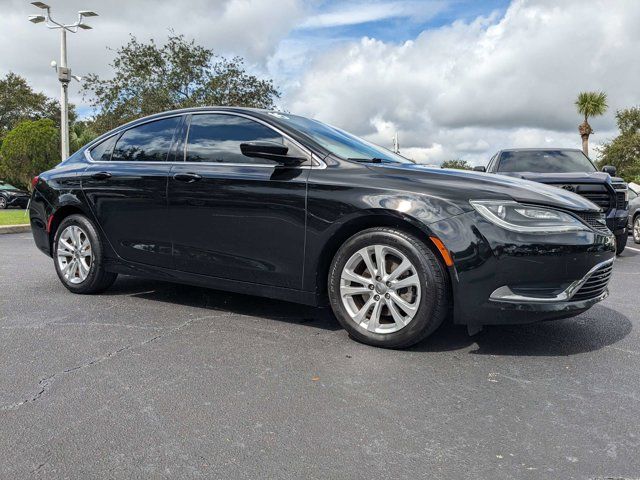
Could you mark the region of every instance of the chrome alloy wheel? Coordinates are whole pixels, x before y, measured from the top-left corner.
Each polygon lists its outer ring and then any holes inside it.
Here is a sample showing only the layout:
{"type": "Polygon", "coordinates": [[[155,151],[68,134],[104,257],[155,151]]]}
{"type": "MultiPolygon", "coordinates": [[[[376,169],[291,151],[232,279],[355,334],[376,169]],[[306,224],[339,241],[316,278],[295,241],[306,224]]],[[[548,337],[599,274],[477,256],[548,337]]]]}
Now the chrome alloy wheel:
{"type": "Polygon", "coordinates": [[[361,249],[352,255],[346,263],[341,273],[340,292],[342,303],[352,320],[361,327],[375,333],[386,334],[395,332],[403,328],[414,318],[420,304],[421,292],[421,283],[416,268],[408,258],[398,250],[389,246],[376,244],[361,249]]]}
{"type": "Polygon", "coordinates": [[[90,271],[93,260],[93,255],[90,241],[85,231],[80,227],[76,225],[70,225],[63,231],[58,240],[57,253],[57,260],[60,271],[67,281],[73,284],[80,284],[86,279],[90,271]]]}
{"type": "Polygon", "coordinates": [[[636,243],[640,243],[640,216],[638,216],[635,220],[633,226],[633,236],[634,240],[636,243]]]}

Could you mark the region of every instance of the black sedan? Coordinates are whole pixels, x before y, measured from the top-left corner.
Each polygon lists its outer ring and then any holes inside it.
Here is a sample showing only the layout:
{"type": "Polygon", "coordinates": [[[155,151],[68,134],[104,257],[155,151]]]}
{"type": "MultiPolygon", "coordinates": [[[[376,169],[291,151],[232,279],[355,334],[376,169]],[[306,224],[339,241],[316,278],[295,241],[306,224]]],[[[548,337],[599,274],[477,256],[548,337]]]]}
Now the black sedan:
{"type": "Polygon", "coordinates": [[[23,190],[17,188],[0,180],[0,209],[4,209],[12,207],[26,208],[30,197],[29,193],[23,190]]]}
{"type": "Polygon", "coordinates": [[[380,347],[408,347],[429,335],[448,317],[474,331],[487,324],[523,323],[575,316],[605,298],[615,256],[615,241],[598,207],[579,195],[536,183],[488,174],[424,167],[334,127],[304,117],[263,110],[212,107],[168,112],[141,119],[113,130],[84,147],[54,169],[35,177],[30,212],[33,236],[38,247],[51,257],[62,284],[73,293],[97,293],[109,287],[119,274],[136,275],[322,306],[330,304],[339,321],[353,338],[380,347]]]}

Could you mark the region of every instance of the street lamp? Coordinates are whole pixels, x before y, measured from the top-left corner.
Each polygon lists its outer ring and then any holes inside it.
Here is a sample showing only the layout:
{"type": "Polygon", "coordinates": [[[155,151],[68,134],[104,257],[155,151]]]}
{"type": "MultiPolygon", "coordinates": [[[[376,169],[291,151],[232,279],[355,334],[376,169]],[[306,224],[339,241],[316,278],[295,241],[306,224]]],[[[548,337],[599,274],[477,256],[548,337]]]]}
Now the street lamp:
{"type": "Polygon", "coordinates": [[[98,16],[98,14],[92,11],[84,10],[78,11],[78,19],[72,24],[63,24],[54,20],[51,15],[51,6],[39,1],[33,1],[32,5],[45,11],[46,15],[29,15],[28,20],[35,24],[45,22],[49,29],[60,29],[60,44],[61,48],[60,63],[59,67],[51,63],[56,69],[61,86],[61,98],[60,102],[61,110],[61,152],[62,160],[66,159],[69,155],[69,130],[68,107],[68,85],[72,77],[79,81],[79,77],[71,75],[71,70],[67,67],[66,32],[76,33],[80,29],[87,30],[93,28],[83,22],[84,18],[98,16]]]}

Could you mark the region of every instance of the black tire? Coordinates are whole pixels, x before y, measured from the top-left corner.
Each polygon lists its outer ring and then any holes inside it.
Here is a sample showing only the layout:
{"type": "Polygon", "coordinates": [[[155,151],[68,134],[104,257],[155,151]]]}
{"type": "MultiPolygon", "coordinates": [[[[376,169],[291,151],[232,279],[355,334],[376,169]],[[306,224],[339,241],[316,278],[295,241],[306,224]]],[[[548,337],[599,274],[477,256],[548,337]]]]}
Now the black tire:
{"type": "Polygon", "coordinates": [[[340,247],[333,260],[329,270],[328,287],[329,298],[333,311],[341,325],[345,328],[351,337],[361,342],[374,346],[388,348],[406,348],[423,340],[440,326],[447,316],[449,309],[449,299],[450,295],[448,277],[445,268],[430,248],[413,236],[401,230],[383,227],[365,230],[351,237],[340,247]],[[398,250],[412,263],[420,280],[420,297],[418,307],[414,316],[403,328],[391,333],[382,333],[371,332],[354,321],[342,301],[340,290],[342,272],[349,259],[359,250],[371,245],[384,245],[398,250]]]}
{"type": "Polygon", "coordinates": [[[620,255],[624,250],[625,249],[628,236],[629,235],[625,232],[626,233],[620,234],[615,236],[616,242],[616,255],[620,255]]]}
{"type": "Polygon", "coordinates": [[[634,243],[639,244],[640,244],[640,214],[639,214],[635,216],[632,228],[632,232],[634,243]]]}
{"type": "Polygon", "coordinates": [[[86,216],[77,214],[64,218],[56,230],[53,246],[53,253],[54,265],[59,278],[63,284],[69,291],[79,294],[92,294],[99,293],[107,289],[113,284],[117,277],[116,273],[108,272],[104,269],[103,244],[95,226],[86,216]],[[68,227],[74,225],[79,226],[85,233],[91,245],[91,249],[93,256],[87,277],[80,283],[72,283],[66,279],[61,269],[57,254],[59,240],[62,233],[68,227]]]}
{"type": "Polygon", "coordinates": [[[0,196],[0,209],[6,209],[8,207],[7,202],[7,200],[2,196],[0,196]]]}

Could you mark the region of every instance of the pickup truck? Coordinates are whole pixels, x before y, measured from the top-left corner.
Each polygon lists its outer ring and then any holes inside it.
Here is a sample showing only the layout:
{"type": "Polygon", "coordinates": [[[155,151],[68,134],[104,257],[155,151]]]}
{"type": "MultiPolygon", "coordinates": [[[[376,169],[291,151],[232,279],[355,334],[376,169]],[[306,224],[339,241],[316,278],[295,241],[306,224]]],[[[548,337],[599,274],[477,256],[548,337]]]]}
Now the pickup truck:
{"type": "Polygon", "coordinates": [[[628,187],[622,178],[616,177],[616,169],[612,166],[605,166],[601,173],[593,163],[581,150],[548,148],[536,149],[519,149],[501,149],[491,158],[487,166],[476,166],[473,170],[510,176],[555,186],[579,194],[599,206],[605,214],[607,227],[616,236],[616,250],[618,255],[624,250],[627,238],[628,208],[628,187]]]}

